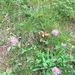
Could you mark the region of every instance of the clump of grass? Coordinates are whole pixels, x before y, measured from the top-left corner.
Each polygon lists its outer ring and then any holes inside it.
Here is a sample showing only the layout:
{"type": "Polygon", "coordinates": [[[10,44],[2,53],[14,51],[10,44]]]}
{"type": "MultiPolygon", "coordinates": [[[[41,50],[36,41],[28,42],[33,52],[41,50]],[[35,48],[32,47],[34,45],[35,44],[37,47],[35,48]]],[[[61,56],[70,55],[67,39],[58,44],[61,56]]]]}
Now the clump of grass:
{"type": "MultiPolygon", "coordinates": [[[[52,70],[53,67],[57,67],[60,71],[59,73],[62,75],[70,75],[70,74],[74,75],[75,72],[73,68],[73,65],[69,64],[70,61],[71,63],[71,59],[68,54],[67,49],[68,45],[69,41],[68,42],[69,32],[66,31],[68,30],[63,30],[65,25],[66,25],[64,19],[65,21],[68,17],[72,17],[74,10],[74,0],[72,1],[67,1],[69,0],[63,1],[54,1],[54,0],[50,2],[51,1],[47,0],[41,1],[43,0],[33,1],[35,0],[30,1],[26,0],[27,1],[22,0],[12,1],[14,0],[7,1],[1,0],[1,5],[2,13],[4,12],[5,14],[8,13],[9,19],[9,25],[10,29],[12,26],[13,30],[13,34],[17,36],[18,38],[18,44],[16,46],[12,46],[10,54],[12,54],[11,58],[9,62],[9,64],[12,68],[12,74],[17,75],[24,75],[24,74],[28,75],[32,75],[37,73],[39,75],[53,75],[55,74],[52,70]],[[31,30],[34,34],[35,40],[32,41],[36,42],[30,46],[27,45],[25,40],[27,39],[26,36],[31,30]],[[41,36],[39,39],[38,33],[41,31],[45,32],[39,36],[41,36]],[[56,30],[54,29],[58,30],[58,31],[57,35],[56,32],[52,33],[52,30],[56,30]],[[60,44],[65,43],[67,46],[63,46],[60,44]],[[49,34],[47,37],[46,34],[49,33],[49,34]],[[53,59],[56,59],[54,62],[53,59]],[[39,40],[41,39],[42,41],[39,40]],[[63,23],[62,21],[63,19],[63,23]]],[[[5,21],[0,24],[4,24],[8,21],[5,21]]],[[[32,35],[31,33],[30,35],[32,35]]],[[[29,37],[30,39],[30,36],[29,37]]]]}

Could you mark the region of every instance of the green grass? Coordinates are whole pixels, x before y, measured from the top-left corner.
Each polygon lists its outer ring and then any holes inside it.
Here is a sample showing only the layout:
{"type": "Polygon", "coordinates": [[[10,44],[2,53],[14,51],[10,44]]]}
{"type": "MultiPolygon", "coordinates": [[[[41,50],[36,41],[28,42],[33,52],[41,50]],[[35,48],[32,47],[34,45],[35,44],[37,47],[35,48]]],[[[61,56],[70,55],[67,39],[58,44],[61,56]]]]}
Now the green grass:
{"type": "MultiPolygon", "coordinates": [[[[6,23],[8,27],[11,28],[11,35],[18,37],[16,38],[22,37],[19,40],[21,47],[16,46],[12,48],[9,54],[11,57],[9,61],[8,61],[10,66],[12,67],[12,74],[10,73],[9,75],[37,75],[54,75],[52,71],[52,67],[57,66],[61,71],[61,75],[74,75],[75,73],[74,68],[75,70],[75,67],[72,66],[75,64],[70,64],[72,59],[74,61],[75,60],[71,58],[70,57],[67,50],[68,50],[69,42],[71,41],[68,41],[69,37],[70,30],[69,32],[68,29],[68,28],[70,24],[70,20],[68,19],[72,18],[75,19],[74,13],[75,9],[75,4],[74,2],[75,0],[70,1],[68,0],[61,1],[59,0],[50,0],[52,1],[46,0],[26,0],[1,0],[0,3],[0,28],[4,26],[5,26],[6,23]],[[41,44],[39,41],[38,32],[41,32],[39,31],[43,31],[50,34],[50,36],[46,37],[42,37],[43,41],[44,40],[41,44]],[[51,31],[55,29],[59,30],[59,35],[57,36],[53,36],[51,32],[51,31]],[[28,41],[27,38],[31,38],[30,42],[33,41],[32,45],[29,48],[26,43],[28,41]],[[33,32],[35,40],[30,37],[32,36],[28,34],[32,31],[33,32]],[[66,43],[67,45],[67,47],[65,48],[61,46],[61,43],[66,43]],[[56,58],[57,60],[56,62],[52,62],[52,58],[56,58]],[[50,49],[48,52],[48,48],[50,49]],[[65,27],[66,29],[63,28],[65,27]],[[21,65],[18,64],[20,63],[21,65]],[[67,65],[68,63],[68,67],[67,65]]],[[[74,53],[73,55],[75,55],[74,53]]],[[[4,75],[6,75],[5,73],[4,75]]]]}

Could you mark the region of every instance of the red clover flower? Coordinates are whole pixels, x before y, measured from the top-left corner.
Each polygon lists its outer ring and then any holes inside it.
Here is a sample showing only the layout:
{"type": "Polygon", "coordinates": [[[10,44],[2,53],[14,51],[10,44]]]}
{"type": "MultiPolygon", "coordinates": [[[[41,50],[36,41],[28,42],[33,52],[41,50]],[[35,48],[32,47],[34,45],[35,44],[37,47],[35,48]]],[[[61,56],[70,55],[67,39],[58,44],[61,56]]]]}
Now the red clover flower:
{"type": "Polygon", "coordinates": [[[59,68],[55,66],[55,67],[52,68],[52,73],[53,71],[54,75],[59,75],[60,73],[60,72],[59,68]]]}
{"type": "Polygon", "coordinates": [[[55,36],[59,35],[58,34],[58,30],[57,29],[53,29],[55,30],[52,30],[52,34],[55,36]]]}
{"type": "Polygon", "coordinates": [[[12,36],[11,38],[10,36],[10,41],[14,47],[18,42],[18,39],[16,37],[12,36]]]}

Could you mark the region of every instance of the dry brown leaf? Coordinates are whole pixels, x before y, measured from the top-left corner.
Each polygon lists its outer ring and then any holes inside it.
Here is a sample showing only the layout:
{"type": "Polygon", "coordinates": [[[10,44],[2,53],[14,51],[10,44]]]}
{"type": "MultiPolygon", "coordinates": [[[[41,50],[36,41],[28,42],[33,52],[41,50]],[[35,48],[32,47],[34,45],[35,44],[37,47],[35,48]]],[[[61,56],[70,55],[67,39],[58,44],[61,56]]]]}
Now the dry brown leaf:
{"type": "Polygon", "coordinates": [[[47,37],[51,34],[48,33],[43,34],[47,37]]]}
{"type": "Polygon", "coordinates": [[[44,37],[44,31],[40,31],[39,33],[38,31],[39,38],[40,36],[44,37]]]}
{"type": "Polygon", "coordinates": [[[40,40],[40,42],[43,42],[43,39],[41,38],[48,37],[50,34],[43,31],[39,31],[41,32],[38,32],[38,36],[40,40]]]}
{"type": "Polygon", "coordinates": [[[41,32],[38,32],[38,36],[41,37],[41,36],[44,37],[48,37],[50,34],[43,31],[39,31],[41,32]]]}
{"type": "Polygon", "coordinates": [[[42,38],[40,38],[40,42],[43,42],[42,38]]]}

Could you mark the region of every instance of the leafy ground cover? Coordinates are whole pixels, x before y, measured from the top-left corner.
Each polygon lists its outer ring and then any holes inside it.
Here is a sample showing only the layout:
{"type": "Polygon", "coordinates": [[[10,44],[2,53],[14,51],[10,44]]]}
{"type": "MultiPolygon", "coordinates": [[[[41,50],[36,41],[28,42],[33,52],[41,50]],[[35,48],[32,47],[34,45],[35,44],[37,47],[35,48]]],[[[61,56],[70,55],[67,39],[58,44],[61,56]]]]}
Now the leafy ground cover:
{"type": "Polygon", "coordinates": [[[4,53],[3,56],[6,55],[1,60],[4,64],[0,64],[3,65],[3,70],[1,65],[1,71],[0,75],[74,75],[75,73],[75,65],[74,67],[75,59],[75,50],[74,52],[75,46],[75,33],[74,35],[75,28],[74,23],[75,25],[75,12],[74,14],[75,8],[75,0],[69,1],[71,0],[64,0],[66,1],[60,0],[50,0],[52,1],[46,0],[24,0],[0,0],[0,29],[1,33],[0,37],[0,48],[3,52],[4,53]],[[4,58],[5,61],[2,61],[3,59],[4,58]],[[4,51],[3,49],[4,47],[4,51]]]}

